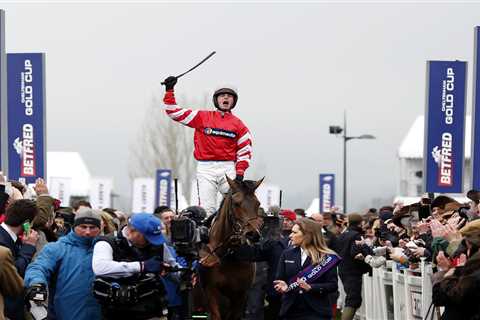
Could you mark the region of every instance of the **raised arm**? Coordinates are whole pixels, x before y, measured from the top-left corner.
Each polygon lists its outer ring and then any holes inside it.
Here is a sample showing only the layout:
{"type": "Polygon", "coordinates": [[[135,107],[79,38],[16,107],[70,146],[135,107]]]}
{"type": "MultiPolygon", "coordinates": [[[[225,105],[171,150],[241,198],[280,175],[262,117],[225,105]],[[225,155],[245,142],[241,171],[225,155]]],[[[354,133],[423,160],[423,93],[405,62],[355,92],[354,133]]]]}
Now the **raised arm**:
{"type": "Polygon", "coordinates": [[[176,77],[169,77],[164,81],[166,88],[165,96],[163,100],[166,113],[172,119],[182,124],[193,128],[197,128],[201,127],[201,119],[200,115],[201,111],[184,108],[182,108],[177,105],[174,93],[174,87],[177,81],[176,77]]]}

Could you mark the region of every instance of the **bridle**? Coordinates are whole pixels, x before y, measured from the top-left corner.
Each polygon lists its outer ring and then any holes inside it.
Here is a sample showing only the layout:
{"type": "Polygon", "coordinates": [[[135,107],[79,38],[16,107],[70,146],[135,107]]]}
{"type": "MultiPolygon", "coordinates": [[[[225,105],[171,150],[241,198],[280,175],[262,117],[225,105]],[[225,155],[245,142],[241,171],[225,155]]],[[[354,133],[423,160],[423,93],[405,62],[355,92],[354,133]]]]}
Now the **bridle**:
{"type": "MultiPolygon", "coordinates": [[[[226,236],[224,240],[219,243],[216,247],[212,248],[208,244],[207,247],[210,251],[207,256],[214,255],[221,259],[226,253],[220,256],[218,256],[216,252],[221,249],[227,247],[230,242],[235,239],[244,238],[244,231],[246,227],[251,226],[256,232],[260,233],[259,229],[251,222],[260,218],[258,216],[250,218],[245,221],[241,219],[236,218],[234,213],[235,211],[233,197],[235,193],[230,190],[225,199],[229,204],[228,208],[225,208],[227,216],[227,220],[232,229],[232,231],[226,236]]],[[[214,225],[218,222],[218,216],[212,226],[211,231],[214,225]]]]}

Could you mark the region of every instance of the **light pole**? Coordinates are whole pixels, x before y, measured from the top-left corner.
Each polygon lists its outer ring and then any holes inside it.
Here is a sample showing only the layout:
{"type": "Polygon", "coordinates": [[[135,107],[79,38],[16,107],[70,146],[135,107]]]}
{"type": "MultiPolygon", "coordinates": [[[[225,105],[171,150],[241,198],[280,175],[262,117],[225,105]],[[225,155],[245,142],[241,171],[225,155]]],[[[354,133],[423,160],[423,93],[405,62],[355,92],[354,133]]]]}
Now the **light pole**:
{"type": "Polygon", "coordinates": [[[342,133],[343,143],[343,209],[346,214],[347,212],[347,141],[355,139],[376,139],[373,135],[368,134],[364,134],[359,136],[347,136],[347,131],[346,112],[344,112],[344,123],[343,128],[339,126],[329,126],[329,133],[331,134],[338,135],[342,133]]]}

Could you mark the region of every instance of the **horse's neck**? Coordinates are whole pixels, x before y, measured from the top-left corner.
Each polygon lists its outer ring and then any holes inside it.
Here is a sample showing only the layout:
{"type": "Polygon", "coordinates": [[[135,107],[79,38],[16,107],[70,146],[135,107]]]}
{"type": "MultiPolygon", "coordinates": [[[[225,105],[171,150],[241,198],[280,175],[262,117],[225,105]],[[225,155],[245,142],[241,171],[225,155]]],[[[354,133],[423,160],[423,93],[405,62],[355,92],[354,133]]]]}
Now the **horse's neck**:
{"type": "Polygon", "coordinates": [[[232,227],[229,222],[228,218],[230,207],[230,203],[231,199],[226,198],[221,207],[217,219],[212,227],[210,242],[212,244],[218,244],[223,242],[227,240],[227,236],[231,235],[232,227]]]}

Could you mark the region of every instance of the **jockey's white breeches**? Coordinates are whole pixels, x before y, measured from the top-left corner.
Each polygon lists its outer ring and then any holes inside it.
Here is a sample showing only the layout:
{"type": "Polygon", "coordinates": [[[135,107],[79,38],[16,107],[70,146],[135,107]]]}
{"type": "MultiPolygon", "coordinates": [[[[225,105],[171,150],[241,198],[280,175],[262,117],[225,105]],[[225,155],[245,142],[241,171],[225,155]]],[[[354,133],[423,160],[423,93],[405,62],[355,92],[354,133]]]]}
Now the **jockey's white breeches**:
{"type": "Polygon", "coordinates": [[[222,196],[227,193],[230,188],[226,179],[225,175],[232,179],[234,179],[236,175],[235,164],[233,161],[198,161],[197,166],[197,184],[199,200],[199,205],[204,208],[209,216],[217,211],[219,204],[218,198],[219,192],[222,196]]]}

